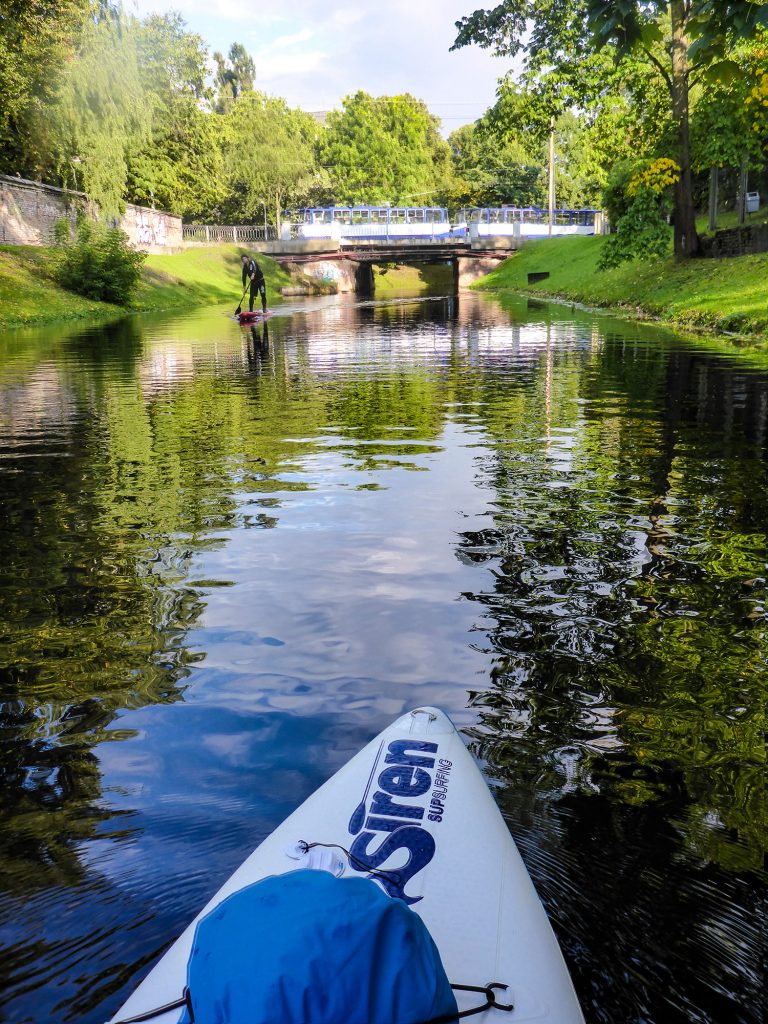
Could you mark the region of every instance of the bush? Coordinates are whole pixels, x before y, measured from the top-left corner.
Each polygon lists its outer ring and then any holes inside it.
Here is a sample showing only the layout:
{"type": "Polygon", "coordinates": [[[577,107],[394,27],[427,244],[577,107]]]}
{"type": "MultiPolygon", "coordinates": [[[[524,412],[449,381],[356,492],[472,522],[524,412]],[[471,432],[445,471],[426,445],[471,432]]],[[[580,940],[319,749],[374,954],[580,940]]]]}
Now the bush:
{"type": "Polygon", "coordinates": [[[679,176],[680,170],[677,164],[665,157],[639,163],[624,162],[613,169],[603,198],[615,231],[604,245],[598,265],[599,269],[608,269],[637,258],[652,259],[663,258],[669,254],[671,241],[668,218],[672,208],[671,191],[679,176]]]}
{"type": "Polygon", "coordinates": [[[128,305],[141,275],[141,268],[147,254],[131,249],[124,231],[88,221],[83,221],[78,225],[74,239],[61,245],[55,272],[56,280],[65,288],[88,298],[120,305],[128,305]]]}

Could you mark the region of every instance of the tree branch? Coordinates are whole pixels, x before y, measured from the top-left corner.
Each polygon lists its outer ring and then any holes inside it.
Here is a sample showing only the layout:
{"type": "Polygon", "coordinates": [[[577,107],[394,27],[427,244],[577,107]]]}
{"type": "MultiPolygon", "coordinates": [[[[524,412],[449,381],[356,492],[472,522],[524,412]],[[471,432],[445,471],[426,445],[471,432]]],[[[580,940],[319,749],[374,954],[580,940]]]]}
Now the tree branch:
{"type": "Polygon", "coordinates": [[[655,66],[662,76],[668,87],[671,91],[672,85],[671,76],[659,59],[646,47],[641,48],[651,62],[655,66]]]}

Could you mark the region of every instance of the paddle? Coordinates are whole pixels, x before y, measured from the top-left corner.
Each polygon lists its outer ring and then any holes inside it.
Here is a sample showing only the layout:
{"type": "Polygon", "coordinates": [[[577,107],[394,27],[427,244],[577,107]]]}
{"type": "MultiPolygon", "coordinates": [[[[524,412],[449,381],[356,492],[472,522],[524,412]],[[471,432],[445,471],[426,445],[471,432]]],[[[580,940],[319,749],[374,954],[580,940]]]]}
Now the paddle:
{"type": "Polygon", "coordinates": [[[247,292],[250,282],[248,282],[245,287],[243,294],[239,303],[234,313],[234,316],[239,316],[241,312],[242,308],[242,304],[244,300],[246,292],[247,292]]]}
{"type": "Polygon", "coordinates": [[[360,803],[351,816],[348,827],[350,834],[357,835],[362,828],[367,813],[366,804],[368,795],[376,768],[383,748],[383,740],[380,745],[370,773],[363,797],[360,803]]]}

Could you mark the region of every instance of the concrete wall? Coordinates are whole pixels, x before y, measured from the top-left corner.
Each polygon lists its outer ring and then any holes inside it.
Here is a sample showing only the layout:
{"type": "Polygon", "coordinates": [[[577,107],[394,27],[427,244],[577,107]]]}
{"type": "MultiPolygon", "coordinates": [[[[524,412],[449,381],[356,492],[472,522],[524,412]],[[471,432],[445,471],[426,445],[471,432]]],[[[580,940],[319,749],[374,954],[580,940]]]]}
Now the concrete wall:
{"type": "Polygon", "coordinates": [[[56,222],[66,216],[74,226],[77,213],[88,209],[88,198],[82,193],[68,191],[21,179],[0,175],[0,244],[44,245],[53,241],[53,228],[56,222]]]}
{"type": "Polygon", "coordinates": [[[748,225],[716,232],[712,237],[702,237],[703,255],[715,258],[762,253],[768,251],[768,223],[758,225],[748,225]]]}
{"type": "Polygon", "coordinates": [[[358,263],[350,260],[319,260],[302,264],[302,270],[306,276],[314,278],[323,283],[335,285],[338,293],[356,293],[357,287],[358,263]]]}
{"type": "Polygon", "coordinates": [[[457,256],[455,262],[455,284],[457,289],[466,288],[482,277],[494,270],[506,257],[506,256],[457,256]]]}
{"type": "MultiPolygon", "coordinates": [[[[66,217],[73,227],[79,212],[94,216],[98,210],[84,193],[67,190],[24,179],[0,175],[0,244],[46,245],[52,243],[55,223],[66,217]]],[[[152,252],[165,252],[178,251],[182,245],[182,222],[180,217],[164,212],[128,204],[120,225],[134,246],[152,252]]]]}
{"type": "Polygon", "coordinates": [[[337,252],[342,248],[339,240],[292,239],[290,240],[271,240],[266,243],[262,241],[251,244],[261,252],[271,255],[307,254],[337,252]]]}
{"type": "Polygon", "coordinates": [[[131,204],[126,204],[126,209],[119,225],[134,246],[147,252],[158,253],[179,252],[182,248],[182,220],[180,216],[131,204]]]}

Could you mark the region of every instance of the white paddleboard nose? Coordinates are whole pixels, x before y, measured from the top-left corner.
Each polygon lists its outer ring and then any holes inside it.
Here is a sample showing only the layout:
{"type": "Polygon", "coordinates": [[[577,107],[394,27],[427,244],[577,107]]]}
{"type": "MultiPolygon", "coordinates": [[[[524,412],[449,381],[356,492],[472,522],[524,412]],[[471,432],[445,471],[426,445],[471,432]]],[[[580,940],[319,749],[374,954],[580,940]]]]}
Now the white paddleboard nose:
{"type": "Polygon", "coordinates": [[[429,706],[425,706],[414,709],[398,719],[393,727],[413,735],[445,735],[455,732],[455,728],[451,720],[444,712],[437,708],[429,706]]]}

